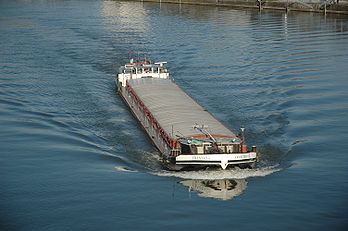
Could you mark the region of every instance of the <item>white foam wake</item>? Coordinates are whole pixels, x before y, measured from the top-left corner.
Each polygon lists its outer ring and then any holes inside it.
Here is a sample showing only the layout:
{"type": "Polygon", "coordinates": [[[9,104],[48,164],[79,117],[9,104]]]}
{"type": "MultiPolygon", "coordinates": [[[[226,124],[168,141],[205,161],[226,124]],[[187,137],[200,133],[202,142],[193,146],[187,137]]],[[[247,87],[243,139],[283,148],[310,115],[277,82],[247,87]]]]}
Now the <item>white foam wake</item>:
{"type": "Polygon", "coordinates": [[[138,172],[138,171],[127,168],[120,166],[115,166],[114,168],[119,171],[126,172],[138,172]]]}
{"type": "Polygon", "coordinates": [[[152,172],[151,174],[159,176],[171,177],[175,177],[184,179],[207,180],[233,179],[245,179],[253,177],[263,177],[279,171],[282,169],[278,166],[273,166],[251,169],[241,169],[237,168],[225,170],[211,170],[189,171],[184,171],[176,172],[166,171],[152,172]]]}

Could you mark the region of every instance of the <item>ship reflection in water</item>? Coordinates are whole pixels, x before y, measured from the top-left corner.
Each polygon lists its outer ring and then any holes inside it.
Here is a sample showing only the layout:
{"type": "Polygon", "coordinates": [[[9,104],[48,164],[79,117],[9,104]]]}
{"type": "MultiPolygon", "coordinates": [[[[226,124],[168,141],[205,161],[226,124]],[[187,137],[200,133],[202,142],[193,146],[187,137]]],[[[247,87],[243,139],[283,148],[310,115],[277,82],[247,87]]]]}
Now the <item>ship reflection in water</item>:
{"type": "Polygon", "coordinates": [[[178,182],[181,184],[188,187],[189,191],[194,191],[198,192],[198,196],[205,197],[213,198],[223,200],[230,200],[237,196],[241,195],[247,186],[247,181],[244,179],[233,179],[211,180],[199,180],[193,179],[195,180],[185,180],[178,182]]]}

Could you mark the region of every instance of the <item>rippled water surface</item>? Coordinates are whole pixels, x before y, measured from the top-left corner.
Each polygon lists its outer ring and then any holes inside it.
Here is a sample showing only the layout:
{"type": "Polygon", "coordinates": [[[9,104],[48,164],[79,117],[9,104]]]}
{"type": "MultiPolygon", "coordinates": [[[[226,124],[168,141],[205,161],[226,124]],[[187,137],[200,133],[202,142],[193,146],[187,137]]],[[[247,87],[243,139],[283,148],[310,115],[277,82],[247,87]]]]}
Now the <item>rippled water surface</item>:
{"type": "Polygon", "coordinates": [[[348,225],[347,209],[348,203],[348,16],[289,12],[265,12],[187,5],[108,1],[10,1],[2,0],[0,7],[0,230],[257,230],[344,230],[348,225]],[[135,55],[147,55],[157,61],[166,61],[177,83],[230,128],[235,130],[242,126],[246,126],[248,143],[259,146],[261,161],[256,169],[240,169],[173,172],[163,170],[156,150],[115,91],[114,78],[119,66],[127,61],[131,51],[135,55]]]}

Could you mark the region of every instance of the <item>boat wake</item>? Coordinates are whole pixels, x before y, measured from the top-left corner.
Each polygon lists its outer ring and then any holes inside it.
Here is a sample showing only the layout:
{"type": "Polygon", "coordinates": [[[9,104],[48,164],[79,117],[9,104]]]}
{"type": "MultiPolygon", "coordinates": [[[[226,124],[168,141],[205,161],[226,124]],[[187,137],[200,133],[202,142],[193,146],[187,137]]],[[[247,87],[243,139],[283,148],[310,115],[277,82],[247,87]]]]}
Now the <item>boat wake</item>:
{"type": "Polygon", "coordinates": [[[217,170],[216,169],[212,170],[207,169],[198,171],[182,171],[178,172],[166,171],[151,172],[151,174],[159,176],[170,177],[175,177],[184,179],[201,180],[212,180],[235,179],[245,179],[253,177],[263,177],[282,170],[279,165],[273,165],[275,166],[262,167],[251,169],[244,169],[236,168],[224,170],[221,169],[217,170]]]}
{"type": "Polygon", "coordinates": [[[116,171],[127,172],[138,172],[138,171],[130,169],[125,167],[119,166],[115,166],[114,169],[118,170],[116,171]]]}

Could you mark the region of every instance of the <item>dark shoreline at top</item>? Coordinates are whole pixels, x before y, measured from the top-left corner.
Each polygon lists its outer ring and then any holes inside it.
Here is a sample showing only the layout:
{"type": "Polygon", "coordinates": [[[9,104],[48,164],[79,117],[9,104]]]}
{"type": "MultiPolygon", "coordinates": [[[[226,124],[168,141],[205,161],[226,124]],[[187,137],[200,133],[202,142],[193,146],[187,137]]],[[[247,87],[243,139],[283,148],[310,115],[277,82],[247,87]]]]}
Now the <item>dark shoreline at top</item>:
{"type": "Polygon", "coordinates": [[[126,1],[151,2],[166,3],[185,4],[198,5],[205,5],[226,7],[237,8],[249,8],[265,10],[271,10],[294,11],[312,12],[319,13],[348,14],[348,2],[340,0],[338,4],[335,0],[329,1],[333,4],[327,4],[325,10],[325,4],[314,0],[306,0],[307,2],[303,4],[292,0],[261,0],[261,8],[259,0],[122,0],[126,1]]]}

